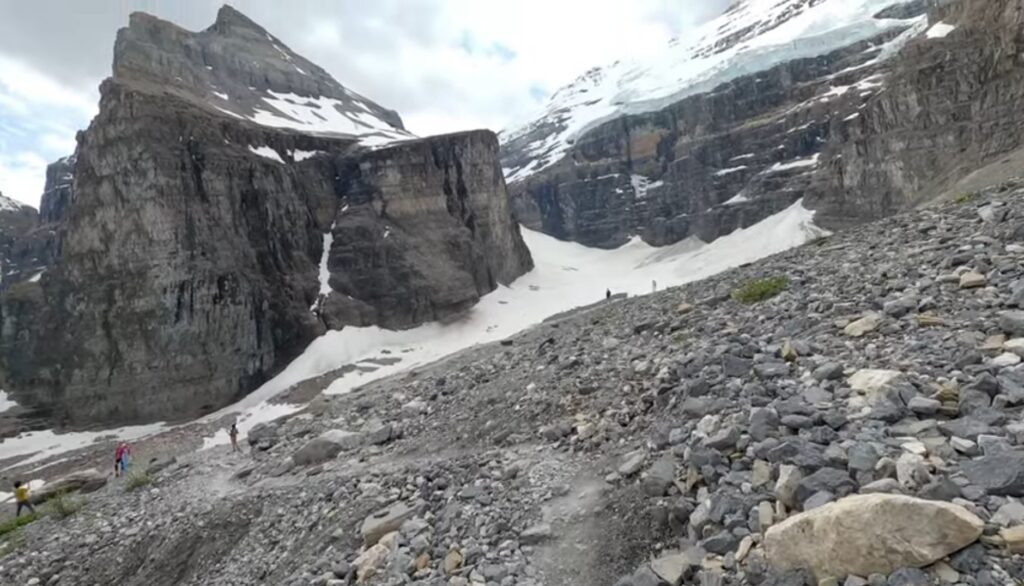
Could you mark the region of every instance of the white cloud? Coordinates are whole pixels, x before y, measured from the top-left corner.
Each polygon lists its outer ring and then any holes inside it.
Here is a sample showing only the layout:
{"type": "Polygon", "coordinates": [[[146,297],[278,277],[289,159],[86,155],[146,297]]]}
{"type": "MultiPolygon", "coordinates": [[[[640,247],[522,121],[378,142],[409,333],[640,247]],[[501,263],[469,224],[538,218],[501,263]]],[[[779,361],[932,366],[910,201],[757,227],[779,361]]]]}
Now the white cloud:
{"type": "Polygon", "coordinates": [[[93,93],[68,87],[21,61],[0,54],[0,190],[4,195],[33,206],[38,206],[45,182],[45,171],[47,163],[74,151],[76,130],[87,122],[97,109],[96,98],[93,93]]]}
{"type": "Polygon", "coordinates": [[[35,105],[44,105],[73,109],[90,118],[97,110],[97,102],[94,94],[69,88],[22,62],[0,54],[0,99],[11,102],[20,101],[23,106],[26,102],[35,105]]]}
{"type": "Polygon", "coordinates": [[[43,190],[47,160],[32,152],[22,152],[11,155],[0,153],[0,191],[6,196],[35,207],[43,190]]]}

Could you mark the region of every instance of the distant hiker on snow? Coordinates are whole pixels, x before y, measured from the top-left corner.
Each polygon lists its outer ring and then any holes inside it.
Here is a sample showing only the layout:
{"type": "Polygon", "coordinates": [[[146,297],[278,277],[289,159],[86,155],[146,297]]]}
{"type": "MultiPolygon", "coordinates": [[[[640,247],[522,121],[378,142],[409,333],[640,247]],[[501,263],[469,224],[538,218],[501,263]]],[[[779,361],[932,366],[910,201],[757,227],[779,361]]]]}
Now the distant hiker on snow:
{"type": "Polygon", "coordinates": [[[238,446],[238,439],[239,431],[237,427],[236,423],[232,423],[228,433],[229,435],[232,447],[232,452],[239,452],[240,450],[238,446]]]}
{"type": "Polygon", "coordinates": [[[14,481],[14,492],[16,503],[16,517],[19,517],[23,508],[27,508],[31,514],[35,514],[36,511],[30,501],[28,485],[23,483],[20,481],[14,481]]]}
{"type": "Polygon", "coordinates": [[[126,474],[128,468],[131,452],[131,448],[127,442],[120,442],[115,451],[115,476],[118,477],[126,474]]]}
{"type": "Polygon", "coordinates": [[[612,295],[612,294],[609,288],[607,291],[606,289],[606,299],[610,299],[612,295]]]}

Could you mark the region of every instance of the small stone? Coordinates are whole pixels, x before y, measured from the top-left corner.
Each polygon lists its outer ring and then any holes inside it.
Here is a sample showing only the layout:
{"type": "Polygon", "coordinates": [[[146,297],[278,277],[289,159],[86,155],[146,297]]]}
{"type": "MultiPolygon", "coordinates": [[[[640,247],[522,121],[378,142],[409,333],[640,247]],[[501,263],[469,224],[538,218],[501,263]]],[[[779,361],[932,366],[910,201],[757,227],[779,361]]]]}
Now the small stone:
{"type": "Polygon", "coordinates": [[[762,533],[774,524],[774,511],[772,505],[769,501],[763,501],[758,504],[757,511],[757,516],[759,525],[759,529],[762,533]]]}
{"type": "Polygon", "coordinates": [[[959,285],[961,289],[971,289],[983,287],[987,285],[987,278],[982,274],[975,271],[969,271],[960,276],[959,285]]]}
{"type": "Polygon", "coordinates": [[[972,483],[986,490],[989,494],[1004,496],[1024,496],[1024,453],[1014,452],[1000,452],[961,463],[961,469],[972,483]]]}
{"type": "Polygon", "coordinates": [[[877,314],[871,313],[847,325],[844,329],[844,333],[848,336],[857,338],[865,335],[877,329],[882,321],[882,317],[877,314]]]}
{"type": "Polygon", "coordinates": [[[992,359],[992,365],[999,367],[1007,367],[1014,366],[1021,363],[1022,359],[1021,356],[1011,352],[1006,352],[992,359]]]}
{"type": "Polygon", "coordinates": [[[960,574],[947,563],[943,561],[939,561],[932,565],[930,569],[931,574],[940,580],[941,582],[949,584],[954,584],[960,581],[960,574]]]}
{"type": "Polygon", "coordinates": [[[643,450],[637,450],[627,454],[621,458],[619,466],[617,470],[618,474],[623,477],[628,477],[633,475],[640,471],[646,459],[646,452],[643,450]]]}
{"type": "Polygon", "coordinates": [[[1003,541],[1008,551],[1012,553],[1024,554],[1024,525],[1020,525],[1015,527],[1001,530],[999,534],[1003,541]]]}
{"type": "Polygon", "coordinates": [[[931,586],[931,581],[927,574],[921,570],[916,568],[900,568],[888,576],[887,583],[888,586],[931,586]]]}
{"type": "Polygon", "coordinates": [[[782,358],[787,362],[793,362],[797,360],[798,354],[794,348],[790,340],[786,340],[783,345],[780,353],[782,358]]]}
{"type": "Polygon", "coordinates": [[[378,542],[384,535],[397,531],[403,523],[414,516],[415,511],[403,503],[397,503],[392,506],[367,517],[362,524],[361,533],[365,547],[371,546],[378,542]]]}
{"type": "Polygon", "coordinates": [[[723,451],[733,450],[740,438],[741,434],[740,430],[734,426],[728,426],[708,438],[704,443],[706,447],[723,451]]]}
{"type": "Polygon", "coordinates": [[[443,568],[446,575],[451,575],[463,567],[464,557],[458,550],[453,550],[448,552],[445,557],[443,563],[443,568]]]}
{"type": "Polygon", "coordinates": [[[1017,501],[1009,501],[1001,506],[991,518],[989,522],[1002,527],[1010,527],[1018,525],[1024,525],[1024,504],[1017,501]]]}
{"type": "Polygon", "coordinates": [[[550,525],[546,523],[542,523],[529,527],[520,534],[520,543],[527,545],[534,545],[547,540],[552,536],[552,529],[550,525]]]}
{"type": "Polygon", "coordinates": [[[796,497],[798,488],[803,477],[801,471],[796,466],[790,465],[780,465],[779,474],[774,490],[777,499],[788,507],[793,508],[796,506],[796,497]]]}
{"type": "Polygon", "coordinates": [[[999,324],[1000,328],[1011,336],[1018,337],[1024,337],[1024,311],[1004,311],[999,314],[999,324]]]}
{"type": "Polygon", "coordinates": [[[770,464],[763,460],[755,460],[752,465],[751,478],[751,485],[756,488],[766,485],[770,482],[772,469],[770,464]]]}
{"type": "Polygon", "coordinates": [[[908,403],[908,408],[916,414],[929,416],[935,414],[941,406],[941,402],[936,400],[920,396],[914,396],[908,403]]]}
{"type": "Polygon", "coordinates": [[[676,552],[662,556],[652,561],[650,565],[653,572],[664,581],[673,586],[679,586],[692,566],[691,561],[685,553],[676,552]]]}
{"type": "Polygon", "coordinates": [[[837,380],[843,376],[843,368],[841,364],[834,362],[827,362],[816,368],[812,373],[812,377],[818,381],[837,380]]]}
{"type": "Polygon", "coordinates": [[[836,495],[828,491],[819,491],[805,500],[803,504],[803,510],[808,511],[816,509],[835,501],[836,495]]]}
{"type": "Polygon", "coordinates": [[[664,496],[666,492],[673,483],[675,476],[675,461],[670,457],[666,457],[658,460],[645,472],[642,481],[642,488],[647,495],[653,497],[659,497],[664,496]]]}
{"type": "Polygon", "coordinates": [[[1024,357],[1024,338],[1017,338],[1006,341],[1003,345],[1003,350],[1021,357],[1024,357]]]}
{"type": "Polygon", "coordinates": [[[958,452],[970,456],[978,455],[980,452],[976,443],[970,440],[953,436],[949,441],[952,448],[958,452]]]}

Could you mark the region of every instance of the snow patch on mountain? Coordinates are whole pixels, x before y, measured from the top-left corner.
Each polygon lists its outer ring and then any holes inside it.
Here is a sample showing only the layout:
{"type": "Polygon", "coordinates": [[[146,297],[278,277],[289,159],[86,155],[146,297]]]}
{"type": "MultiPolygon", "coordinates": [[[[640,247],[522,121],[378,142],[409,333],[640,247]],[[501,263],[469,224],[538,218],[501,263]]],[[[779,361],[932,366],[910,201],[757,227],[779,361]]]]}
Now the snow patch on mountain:
{"type": "Polygon", "coordinates": [[[415,135],[395,128],[386,122],[369,113],[349,110],[341,100],[324,97],[305,97],[290,93],[278,93],[268,89],[269,97],[263,97],[267,109],[257,108],[249,119],[258,124],[269,127],[293,129],[309,134],[359,136],[369,144],[376,145],[416,138],[415,135]]]}
{"type": "MultiPolygon", "coordinates": [[[[642,60],[623,60],[606,67],[592,69],[553,95],[546,106],[528,122],[503,133],[502,142],[531,141],[521,147],[524,156],[520,165],[509,169],[509,182],[521,180],[559,161],[583,132],[615,116],[653,111],[691,95],[709,91],[722,84],[743,76],[763,71],[792,60],[817,56],[872,38],[893,29],[913,27],[927,21],[925,15],[906,20],[875,18],[883,9],[913,0],[747,0],[738,2],[724,14],[701,27],[694,36],[697,41],[689,45],[675,39],[661,54],[642,60]]],[[[879,59],[895,52],[895,47],[884,47],[879,59]]]]}
{"type": "Polygon", "coordinates": [[[928,39],[944,38],[950,34],[957,27],[942,22],[938,22],[931,27],[926,33],[928,39]]]}

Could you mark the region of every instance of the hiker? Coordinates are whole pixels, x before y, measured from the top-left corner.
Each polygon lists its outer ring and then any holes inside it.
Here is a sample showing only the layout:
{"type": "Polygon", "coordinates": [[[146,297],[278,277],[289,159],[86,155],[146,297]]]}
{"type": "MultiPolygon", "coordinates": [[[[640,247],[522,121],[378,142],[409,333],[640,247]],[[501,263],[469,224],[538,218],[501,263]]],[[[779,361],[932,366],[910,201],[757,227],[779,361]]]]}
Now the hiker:
{"type": "Polygon", "coordinates": [[[607,291],[606,289],[606,299],[610,299],[612,295],[612,294],[609,288],[607,291]]]}
{"type": "Polygon", "coordinates": [[[115,477],[124,476],[127,472],[131,450],[130,446],[125,442],[120,442],[115,451],[115,477]]]}
{"type": "Polygon", "coordinates": [[[20,481],[14,481],[14,492],[16,503],[16,517],[19,517],[23,508],[27,508],[31,514],[35,515],[36,511],[30,501],[28,485],[23,483],[20,481]]]}
{"type": "Polygon", "coordinates": [[[657,291],[657,284],[656,280],[652,280],[652,293],[658,292],[657,291]]]}
{"type": "Polygon", "coordinates": [[[232,452],[239,452],[240,450],[238,446],[238,439],[239,431],[236,423],[232,423],[232,424],[229,430],[229,435],[231,442],[232,448],[232,452]]]}

